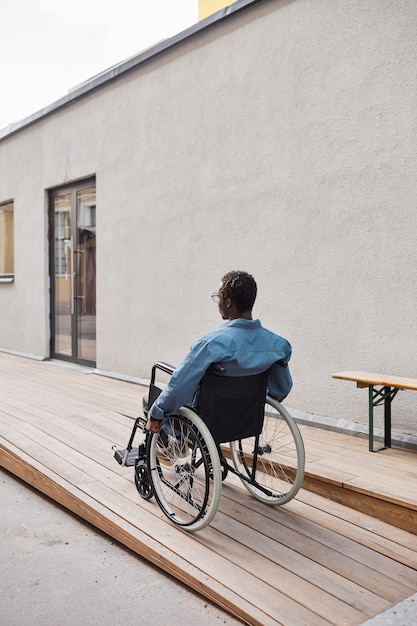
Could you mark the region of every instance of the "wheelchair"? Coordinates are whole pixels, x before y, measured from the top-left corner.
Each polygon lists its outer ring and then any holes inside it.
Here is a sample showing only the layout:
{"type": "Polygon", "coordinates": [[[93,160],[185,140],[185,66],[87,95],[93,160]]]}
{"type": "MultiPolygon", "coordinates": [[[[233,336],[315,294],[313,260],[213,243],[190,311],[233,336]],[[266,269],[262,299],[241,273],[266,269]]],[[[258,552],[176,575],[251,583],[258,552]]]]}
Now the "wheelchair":
{"type": "Polygon", "coordinates": [[[136,417],[126,449],[113,447],[115,460],[123,466],[134,466],[134,480],[138,492],[146,501],[154,497],[161,510],[172,523],[187,531],[199,531],[211,522],[218,508],[223,483],[229,472],[236,475],[252,496],[261,502],[273,506],[288,503],[298,493],[304,477],[305,455],[303,441],[297,424],[282,404],[267,395],[267,371],[260,374],[241,377],[225,377],[221,367],[214,365],[209,368],[200,382],[197,408],[185,406],[164,420],[159,433],[149,433],[145,428],[149,408],[162,391],[155,382],[161,371],[171,376],[175,368],[163,362],[156,362],[152,369],[148,399],[144,401],[144,417],[136,417]],[[132,446],[138,430],[145,438],[137,447],[132,446]]]}

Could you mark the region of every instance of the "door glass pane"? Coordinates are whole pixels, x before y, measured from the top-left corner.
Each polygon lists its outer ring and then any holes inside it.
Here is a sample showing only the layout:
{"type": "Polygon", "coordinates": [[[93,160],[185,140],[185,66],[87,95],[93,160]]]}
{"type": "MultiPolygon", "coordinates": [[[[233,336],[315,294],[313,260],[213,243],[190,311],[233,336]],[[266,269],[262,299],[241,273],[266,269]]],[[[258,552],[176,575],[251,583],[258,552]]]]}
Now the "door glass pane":
{"type": "Polygon", "coordinates": [[[77,192],[77,232],[76,237],[77,241],[76,256],[77,269],[76,274],[76,300],[77,322],[77,350],[79,358],[95,361],[96,357],[96,238],[96,191],[94,186],[77,192]]]}
{"type": "Polygon", "coordinates": [[[71,230],[71,194],[54,197],[54,240],[55,270],[55,352],[70,357],[72,353],[71,346],[72,292],[72,253],[71,230]]]}

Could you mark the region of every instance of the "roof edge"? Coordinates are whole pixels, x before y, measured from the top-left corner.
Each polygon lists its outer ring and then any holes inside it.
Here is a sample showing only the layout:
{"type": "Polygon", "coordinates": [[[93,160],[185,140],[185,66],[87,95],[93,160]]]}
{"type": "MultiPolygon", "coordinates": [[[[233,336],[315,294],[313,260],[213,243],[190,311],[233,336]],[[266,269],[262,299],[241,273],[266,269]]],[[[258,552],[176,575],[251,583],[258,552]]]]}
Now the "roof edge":
{"type": "Polygon", "coordinates": [[[5,139],[65,107],[74,103],[83,97],[143,64],[205,30],[229,18],[253,5],[258,4],[265,0],[238,0],[173,36],[148,47],[137,54],[114,65],[69,90],[66,95],[19,121],[12,123],[0,130],[0,141],[5,139]]]}

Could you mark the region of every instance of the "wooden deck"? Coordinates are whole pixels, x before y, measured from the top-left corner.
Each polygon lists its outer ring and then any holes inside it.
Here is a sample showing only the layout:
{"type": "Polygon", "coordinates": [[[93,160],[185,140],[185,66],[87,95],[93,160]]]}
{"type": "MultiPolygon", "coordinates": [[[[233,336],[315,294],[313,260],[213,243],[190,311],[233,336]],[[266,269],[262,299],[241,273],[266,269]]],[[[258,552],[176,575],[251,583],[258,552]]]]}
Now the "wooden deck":
{"type": "Polygon", "coordinates": [[[307,469],[305,485],[295,500],[282,507],[270,508],[255,501],[232,475],[224,483],[219,511],[209,527],[193,536],[178,530],[165,519],[154,501],[145,502],[138,496],[133,481],[133,469],[120,467],[113,458],[112,443],[125,447],[132,425],[132,418],[140,413],[142,387],[51,362],[41,362],[0,353],[0,465],[248,624],[298,626],[359,625],[417,591],[417,537],[416,533],[417,493],[417,451],[393,449],[375,454],[368,453],[366,440],[305,426],[301,428],[307,452],[307,469]],[[362,509],[392,523],[365,514],[362,509]]]}

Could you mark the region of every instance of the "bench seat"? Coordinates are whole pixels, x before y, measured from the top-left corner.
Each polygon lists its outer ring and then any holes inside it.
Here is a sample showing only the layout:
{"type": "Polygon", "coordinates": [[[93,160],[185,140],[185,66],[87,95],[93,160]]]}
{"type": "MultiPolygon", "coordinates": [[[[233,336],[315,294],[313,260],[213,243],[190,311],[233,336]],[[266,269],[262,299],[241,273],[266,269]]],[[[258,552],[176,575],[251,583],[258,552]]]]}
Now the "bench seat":
{"type": "Polygon", "coordinates": [[[367,387],[370,385],[394,387],[395,388],[404,389],[417,390],[417,379],[411,378],[388,375],[384,375],[360,371],[348,371],[332,374],[333,378],[348,380],[357,382],[357,387],[367,387]]]}

